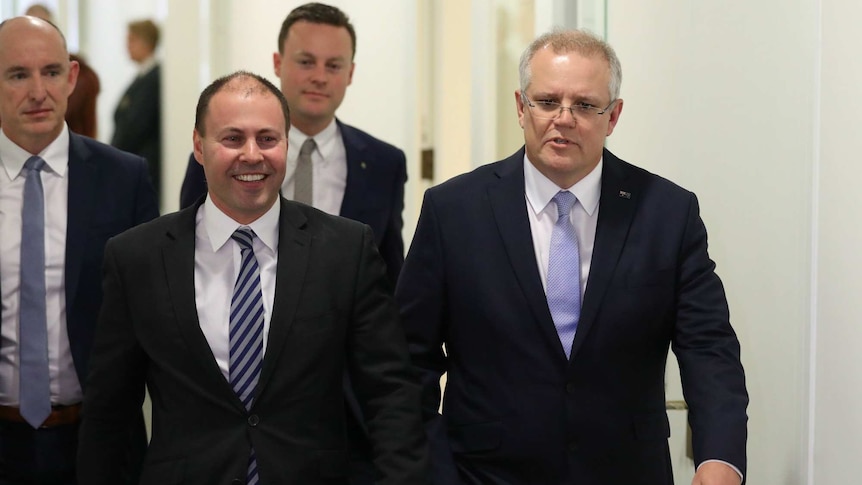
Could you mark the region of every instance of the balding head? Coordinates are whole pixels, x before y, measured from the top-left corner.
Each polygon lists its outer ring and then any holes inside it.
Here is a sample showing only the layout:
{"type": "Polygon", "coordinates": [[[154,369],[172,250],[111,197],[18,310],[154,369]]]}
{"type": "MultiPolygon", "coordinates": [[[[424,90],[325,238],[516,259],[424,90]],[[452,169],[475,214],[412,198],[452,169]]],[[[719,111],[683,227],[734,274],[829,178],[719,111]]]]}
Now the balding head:
{"type": "Polygon", "coordinates": [[[54,25],[36,17],[23,16],[13,18],[0,23],[0,117],[3,131],[12,141],[32,154],[37,154],[54,141],[65,127],[64,118],[69,95],[73,91],[77,78],[79,64],[70,61],[64,37],[54,25]]]}

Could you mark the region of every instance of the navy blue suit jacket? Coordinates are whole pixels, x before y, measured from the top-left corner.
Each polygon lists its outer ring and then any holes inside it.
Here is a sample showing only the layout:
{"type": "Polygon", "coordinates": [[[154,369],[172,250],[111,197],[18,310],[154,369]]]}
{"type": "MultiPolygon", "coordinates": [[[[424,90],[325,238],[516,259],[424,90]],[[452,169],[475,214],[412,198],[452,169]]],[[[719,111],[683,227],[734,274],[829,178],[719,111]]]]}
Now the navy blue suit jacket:
{"type": "Polygon", "coordinates": [[[707,252],[707,236],[695,195],[663,179],[629,164],[605,150],[595,245],[579,324],[569,361],[565,356],[549,311],[537,264],[525,200],[524,149],[507,159],[477,169],[427,191],[420,218],[396,291],[414,364],[423,377],[423,406],[437,484],[670,485],[673,481],[667,438],[670,432],[665,407],[665,364],[670,346],[679,360],[685,397],[689,403],[695,461],[723,459],[746,471],[747,397],[738,341],[730,325],[725,293],[707,252]],[[437,412],[440,400],[439,378],[448,371],[442,416],[437,412]]]}
{"type": "MultiPolygon", "coordinates": [[[[403,151],[356,128],[336,120],[345,145],[348,171],[344,197],[339,215],[367,224],[372,228],[377,246],[387,266],[387,273],[391,282],[396,281],[404,259],[404,247],[402,235],[403,222],[402,213],[404,205],[404,186],[407,179],[406,158],[403,151]]],[[[203,170],[192,154],[189,159],[186,174],[182,185],[180,203],[181,208],[189,207],[207,192],[206,183],[203,170]]]]}
{"type": "MultiPolygon", "coordinates": [[[[79,380],[86,393],[86,378],[97,318],[102,299],[102,267],[104,248],[108,239],[134,226],[158,217],[158,208],[154,191],[149,180],[146,162],[143,158],[126,153],[86,137],[70,133],[68,172],[68,212],[65,257],[65,289],[67,328],[72,357],[79,380]]],[[[145,439],[142,420],[136,444],[141,459],[145,439]]]]}

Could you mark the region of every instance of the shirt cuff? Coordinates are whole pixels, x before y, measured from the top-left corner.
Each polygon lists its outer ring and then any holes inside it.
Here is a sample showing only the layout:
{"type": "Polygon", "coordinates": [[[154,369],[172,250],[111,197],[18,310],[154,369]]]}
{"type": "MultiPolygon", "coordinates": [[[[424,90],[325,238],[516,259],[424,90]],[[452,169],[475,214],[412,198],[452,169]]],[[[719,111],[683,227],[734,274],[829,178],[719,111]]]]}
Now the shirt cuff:
{"type": "Polygon", "coordinates": [[[722,463],[728,466],[734,470],[738,474],[740,478],[740,484],[742,484],[744,477],[741,471],[735,466],[728,462],[722,460],[714,459],[709,459],[703,461],[697,466],[696,471],[705,463],[711,462],[715,462],[722,463]]]}

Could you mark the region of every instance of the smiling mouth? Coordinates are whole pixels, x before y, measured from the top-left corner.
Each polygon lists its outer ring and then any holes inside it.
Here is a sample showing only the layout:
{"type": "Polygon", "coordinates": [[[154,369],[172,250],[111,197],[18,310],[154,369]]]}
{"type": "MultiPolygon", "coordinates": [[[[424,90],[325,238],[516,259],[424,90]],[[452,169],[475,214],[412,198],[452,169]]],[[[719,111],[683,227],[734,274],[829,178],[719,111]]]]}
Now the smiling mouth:
{"type": "Polygon", "coordinates": [[[241,174],[235,176],[236,179],[245,182],[254,182],[262,180],[266,177],[264,174],[241,174]]]}
{"type": "Polygon", "coordinates": [[[564,145],[569,145],[573,144],[573,142],[564,138],[552,138],[550,141],[555,144],[564,145]]]}

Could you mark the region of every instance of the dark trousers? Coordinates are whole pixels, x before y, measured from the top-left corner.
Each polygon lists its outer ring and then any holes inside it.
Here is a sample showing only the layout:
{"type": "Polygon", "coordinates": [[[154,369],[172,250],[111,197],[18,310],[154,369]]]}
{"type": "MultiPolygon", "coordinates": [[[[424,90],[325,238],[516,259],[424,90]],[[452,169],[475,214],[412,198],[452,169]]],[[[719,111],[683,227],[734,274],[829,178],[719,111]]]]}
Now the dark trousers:
{"type": "Polygon", "coordinates": [[[77,451],[78,425],[72,424],[50,428],[34,429],[25,423],[0,422],[0,485],[75,485],[75,463],[77,451]]]}

